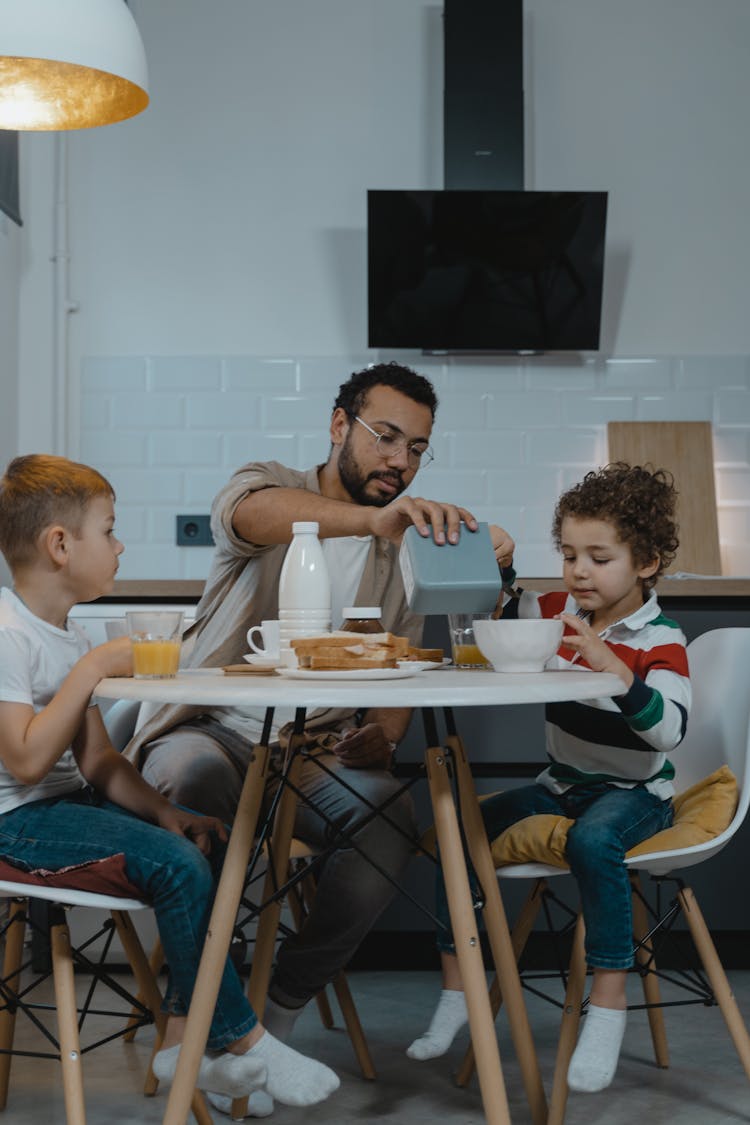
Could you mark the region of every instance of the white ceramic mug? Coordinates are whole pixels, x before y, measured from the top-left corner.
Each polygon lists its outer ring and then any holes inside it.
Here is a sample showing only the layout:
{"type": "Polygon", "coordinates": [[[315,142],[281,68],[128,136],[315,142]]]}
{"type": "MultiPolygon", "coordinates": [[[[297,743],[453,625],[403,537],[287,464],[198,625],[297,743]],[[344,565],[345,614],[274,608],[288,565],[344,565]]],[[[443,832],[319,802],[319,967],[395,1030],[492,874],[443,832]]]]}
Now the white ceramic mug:
{"type": "Polygon", "coordinates": [[[280,646],[280,625],[279,620],[263,620],[260,625],[254,625],[248,630],[247,637],[248,646],[256,653],[265,657],[275,658],[279,656],[280,646]],[[259,634],[261,646],[254,639],[255,633],[259,634]]]}

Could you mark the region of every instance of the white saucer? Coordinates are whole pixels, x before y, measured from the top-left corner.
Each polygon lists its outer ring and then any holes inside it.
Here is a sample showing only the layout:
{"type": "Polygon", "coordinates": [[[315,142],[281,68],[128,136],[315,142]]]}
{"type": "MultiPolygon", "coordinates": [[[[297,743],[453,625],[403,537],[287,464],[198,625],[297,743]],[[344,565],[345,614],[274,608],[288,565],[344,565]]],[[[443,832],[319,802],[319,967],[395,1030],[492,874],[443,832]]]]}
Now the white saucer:
{"type": "Polygon", "coordinates": [[[397,662],[399,667],[419,671],[439,670],[449,666],[452,662],[449,658],[445,658],[441,661],[427,661],[401,660],[397,662]]]}
{"type": "Polygon", "coordinates": [[[243,659],[249,664],[255,667],[273,669],[280,665],[280,656],[267,656],[260,654],[253,653],[243,654],[243,659]]]}

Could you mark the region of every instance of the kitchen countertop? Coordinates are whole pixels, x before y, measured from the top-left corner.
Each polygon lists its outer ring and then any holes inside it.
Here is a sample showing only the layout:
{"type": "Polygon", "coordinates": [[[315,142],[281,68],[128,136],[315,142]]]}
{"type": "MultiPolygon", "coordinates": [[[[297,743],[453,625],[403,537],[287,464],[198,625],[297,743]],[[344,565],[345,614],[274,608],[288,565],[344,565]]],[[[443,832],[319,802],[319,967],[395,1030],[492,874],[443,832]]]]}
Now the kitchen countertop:
{"type": "MultiPolygon", "coordinates": [[[[660,598],[678,597],[695,598],[750,598],[750,577],[707,577],[663,577],[656,586],[660,598]]],[[[167,579],[117,580],[112,594],[103,600],[113,602],[131,598],[172,598],[184,600],[199,599],[203,591],[204,582],[200,580],[167,579]]],[[[544,592],[563,588],[561,578],[523,578],[518,580],[520,586],[544,592]]]]}

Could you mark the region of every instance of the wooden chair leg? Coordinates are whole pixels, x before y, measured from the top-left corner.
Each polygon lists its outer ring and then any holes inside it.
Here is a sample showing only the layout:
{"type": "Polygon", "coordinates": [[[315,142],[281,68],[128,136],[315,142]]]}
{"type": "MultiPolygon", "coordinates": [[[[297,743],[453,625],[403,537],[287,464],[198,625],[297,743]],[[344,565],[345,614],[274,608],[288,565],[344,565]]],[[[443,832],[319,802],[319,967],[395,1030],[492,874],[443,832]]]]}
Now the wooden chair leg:
{"type": "MultiPolygon", "coordinates": [[[[547,886],[546,880],[538,878],[524,903],[511,933],[511,942],[516,962],[519,962],[542,904],[544,892],[547,886]]],[[[475,1064],[473,1045],[470,1043],[455,1078],[456,1084],[460,1087],[466,1087],[474,1072],[475,1064]]],[[[502,995],[497,975],[495,975],[490,988],[490,1000],[493,1016],[496,1018],[502,1004],[502,995]]]]}
{"type": "Polygon", "coordinates": [[[683,913],[702,963],[746,1074],[750,1079],[750,1037],[715,948],[714,944],[692,891],[688,886],[680,889],[678,896],[683,913]]]}
{"type": "Polygon", "coordinates": [[[62,1074],[67,1125],[85,1125],[85,1109],[76,999],[70,936],[67,924],[64,918],[50,927],[51,950],[62,1074]]]}
{"type": "MultiPolygon", "coordinates": [[[[342,970],[332,983],[350,1040],[364,1079],[373,1080],[377,1077],[367,1042],[347,980],[346,975],[342,970]]],[[[305,910],[300,900],[300,894],[304,902],[304,907],[308,910],[312,907],[316,890],[315,876],[311,873],[289,893],[288,899],[295,925],[298,931],[304,922],[305,910]]],[[[328,1030],[334,1027],[334,1018],[324,989],[315,997],[323,1024],[328,1030]]]]}
{"type": "MultiPolygon", "coordinates": [[[[248,984],[248,998],[255,1012],[262,1015],[265,1005],[282,905],[281,901],[269,902],[278,887],[284,884],[288,870],[297,798],[291,786],[286,786],[280,798],[276,812],[267,871],[264,883],[263,901],[268,903],[259,914],[252,968],[248,984]]],[[[298,783],[302,763],[295,753],[289,768],[289,778],[294,786],[298,783]]],[[[304,736],[291,735],[290,754],[296,750],[295,742],[304,742],[304,736]]]]}
{"type": "Polygon", "coordinates": [[[364,1079],[372,1080],[376,1079],[376,1073],[369,1049],[349,987],[345,973],[342,970],[332,982],[350,1040],[364,1079]]]}
{"type": "Polygon", "coordinates": [[[549,1105],[548,1125],[563,1125],[568,1092],[567,1079],[568,1067],[575,1047],[582,1006],[586,975],[584,944],[585,930],[582,915],[579,915],[576,925],[556,1058],[552,1093],[549,1105]]]}
{"type": "MultiPolygon", "coordinates": [[[[158,936],[151,953],[149,957],[149,968],[154,978],[157,978],[163,967],[165,962],[162,945],[158,936]]],[[[133,1042],[137,1029],[137,1010],[134,1006],[131,1013],[128,1025],[129,1029],[123,1037],[125,1042],[133,1042]]],[[[139,1002],[144,1003],[143,998],[139,992],[136,997],[139,1002]]]]}
{"type": "MultiPolygon", "coordinates": [[[[297,933],[304,923],[305,911],[302,900],[303,893],[301,888],[298,884],[290,890],[287,899],[297,933]]],[[[324,1028],[330,1031],[334,1026],[334,1018],[325,989],[319,992],[315,998],[317,1008],[324,1028]]],[[[290,868],[290,876],[296,873],[293,864],[290,868]]],[[[302,882],[306,883],[307,879],[302,882]]]]}
{"type": "Polygon", "coordinates": [[[668,1068],[670,1063],[669,1052],[659,984],[652,945],[645,940],[648,932],[648,920],[641,892],[641,884],[637,872],[631,872],[632,902],[634,935],[637,943],[636,950],[636,960],[643,970],[641,980],[647,1011],[656,1064],[660,1068],[668,1068]]]}
{"type": "MultiPolygon", "coordinates": [[[[21,900],[9,900],[9,908],[8,923],[5,934],[5,948],[2,973],[3,979],[14,992],[18,990],[19,982],[18,978],[22,963],[26,918],[26,902],[21,900]]],[[[12,1058],[10,1052],[13,1046],[16,1016],[16,1009],[7,1004],[0,1013],[0,1049],[6,1053],[0,1054],[0,1111],[6,1108],[12,1058]]]]}

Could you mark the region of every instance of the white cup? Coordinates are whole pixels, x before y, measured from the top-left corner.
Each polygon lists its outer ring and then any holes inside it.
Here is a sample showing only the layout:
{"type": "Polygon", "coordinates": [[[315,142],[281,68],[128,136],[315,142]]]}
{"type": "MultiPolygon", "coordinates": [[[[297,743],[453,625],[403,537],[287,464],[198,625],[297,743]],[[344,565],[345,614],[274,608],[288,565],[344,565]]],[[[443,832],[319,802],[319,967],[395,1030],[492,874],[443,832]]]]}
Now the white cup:
{"type": "Polygon", "coordinates": [[[128,635],[128,630],[126,617],[116,619],[106,620],[104,624],[106,635],[108,640],[112,640],[118,637],[128,635]]]}
{"type": "Polygon", "coordinates": [[[280,649],[280,622],[276,620],[263,620],[260,625],[254,625],[248,630],[247,637],[248,646],[256,653],[271,658],[278,658],[280,649]],[[259,634],[261,645],[256,642],[254,638],[255,633],[259,634]]]}

